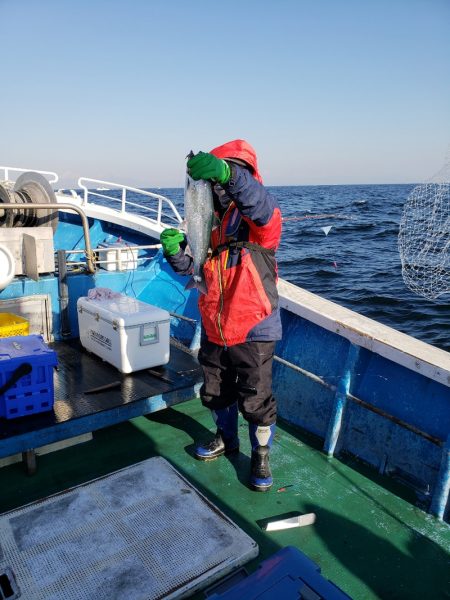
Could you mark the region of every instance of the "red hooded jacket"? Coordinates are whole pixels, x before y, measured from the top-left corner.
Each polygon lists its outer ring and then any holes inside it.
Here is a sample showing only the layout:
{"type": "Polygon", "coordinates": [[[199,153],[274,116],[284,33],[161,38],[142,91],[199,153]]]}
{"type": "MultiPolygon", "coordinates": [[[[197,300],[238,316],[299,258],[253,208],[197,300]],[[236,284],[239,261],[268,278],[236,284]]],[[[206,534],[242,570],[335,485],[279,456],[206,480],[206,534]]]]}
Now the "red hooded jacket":
{"type": "MultiPolygon", "coordinates": [[[[277,266],[274,252],[279,246],[281,234],[281,214],[278,204],[262,184],[262,179],[258,169],[256,153],[250,144],[243,140],[234,140],[212,150],[211,154],[228,161],[231,171],[231,178],[226,184],[214,186],[218,224],[213,230],[211,236],[212,253],[205,263],[203,270],[208,293],[199,297],[199,304],[204,330],[209,341],[225,347],[248,341],[273,341],[281,338],[281,325],[276,284],[277,280],[277,266]]],[[[191,267],[192,259],[181,250],[178,254],[167,258],[176,272],[187,274],[191,267]]]]}
{"type": "Polygon", "coordinates": [[[262,184],[263,183],[262,178],[258,170],[256,153],[252,146],[246,141],[238,139],[224,144],[213,149],[209,152],[220,159],[237,159],[244,162],[251,167],[253,177],[262,184]]]}

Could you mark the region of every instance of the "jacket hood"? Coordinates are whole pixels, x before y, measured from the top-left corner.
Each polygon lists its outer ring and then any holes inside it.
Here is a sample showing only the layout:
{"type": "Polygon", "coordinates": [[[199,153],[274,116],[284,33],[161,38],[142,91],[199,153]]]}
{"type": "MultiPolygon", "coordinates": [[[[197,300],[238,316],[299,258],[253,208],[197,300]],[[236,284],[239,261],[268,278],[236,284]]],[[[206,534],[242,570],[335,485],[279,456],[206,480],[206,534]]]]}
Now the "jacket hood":
{"type": "Polygon", "coordinates": [[[251,168],[253,177],[262,184],[262,178],[258,169],[256,152],[252,146],[244,140],[238,139],[226,143],[211,150],[210,153],[221,159],[228,159],[232,160],[235,159],[243,161],[251,168]]]}

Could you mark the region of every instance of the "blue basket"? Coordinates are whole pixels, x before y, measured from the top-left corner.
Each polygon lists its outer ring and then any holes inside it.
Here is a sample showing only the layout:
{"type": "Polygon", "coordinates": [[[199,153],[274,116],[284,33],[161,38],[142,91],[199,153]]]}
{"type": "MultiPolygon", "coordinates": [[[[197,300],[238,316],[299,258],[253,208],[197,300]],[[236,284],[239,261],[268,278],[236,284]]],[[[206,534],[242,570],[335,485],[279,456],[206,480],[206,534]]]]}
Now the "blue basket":
{"type": "Polygon", "coordinates": [[[261,563],[255,572],[228,586],[227,578],[209,588],[205,594],[208,600],[256,600],[261,599],[298,600],[302,598],[322,600],[353,600],[334,584],[321,575],[320,567],[294,546],[286,546],[261,563]]]}
{"type": "Polygon", "coordinates": [[[53,368],[57,365],[57,357],[54,351],[50,350],[39,335],[30,335],[28,336],[17,336],[0,339],[0,417],[11,419],[52,410],[54,402],[53,368]]]}

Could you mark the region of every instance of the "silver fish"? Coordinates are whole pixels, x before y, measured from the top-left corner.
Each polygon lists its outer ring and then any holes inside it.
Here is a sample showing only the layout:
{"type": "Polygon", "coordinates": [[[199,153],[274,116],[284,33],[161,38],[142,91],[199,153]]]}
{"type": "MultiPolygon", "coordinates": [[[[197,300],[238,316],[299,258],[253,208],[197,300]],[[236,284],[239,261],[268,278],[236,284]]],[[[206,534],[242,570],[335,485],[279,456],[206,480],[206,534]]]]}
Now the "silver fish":
{"type": "Polygon", "coordinates": [[[212,190],[210,182],[203,180],[194,180],[187,174],[184,195],[184,207],[186,234],[191,256],[192,256],[194,269],[193,276],[186,286],[186,289],[198,288],[201,293],[206,294],[207,288],[204,279],[203,270],[203,266],[206,259],[210,243],[210,239],[214,216],[214,211],[212,190]]]}

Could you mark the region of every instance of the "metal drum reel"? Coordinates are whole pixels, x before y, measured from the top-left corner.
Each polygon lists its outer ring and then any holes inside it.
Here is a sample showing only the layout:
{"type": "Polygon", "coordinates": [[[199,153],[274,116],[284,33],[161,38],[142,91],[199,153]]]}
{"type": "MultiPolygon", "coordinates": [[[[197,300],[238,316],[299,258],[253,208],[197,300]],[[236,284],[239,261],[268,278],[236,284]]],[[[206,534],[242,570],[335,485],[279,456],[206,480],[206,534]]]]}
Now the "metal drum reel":
{"type": "Polygon", "coordinates": [[[45,226],[52,227],[54,233],[58,222],[58,211],[52,208],[46,209],[31,209],[25,210],[21,209],[21,205],[26,204],[49,204],[57,202],[55,194],[47,179],[38,173],[32,172],[25,172],[15,182],[13,189],[4,184],[0,184],[0,227],[36,227],[45,226]],[[2,210],[1,203],[13,203],[17,204],[17,209],[12,209],[2,210]]]}

